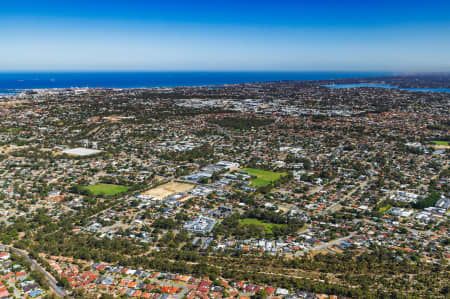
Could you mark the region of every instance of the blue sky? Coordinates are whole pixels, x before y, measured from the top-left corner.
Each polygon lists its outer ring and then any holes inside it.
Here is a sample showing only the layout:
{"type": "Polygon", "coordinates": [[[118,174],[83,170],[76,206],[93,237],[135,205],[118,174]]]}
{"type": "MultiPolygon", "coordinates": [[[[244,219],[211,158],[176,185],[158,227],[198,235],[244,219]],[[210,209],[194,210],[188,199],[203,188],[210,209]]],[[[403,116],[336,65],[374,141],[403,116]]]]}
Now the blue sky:
{"type": "Polygon", "coordinates": [[[397,1],[393,0],[327,1],[316,0],[278,1],[214,1],[144,1],[132,0],[124,1],[104,0],[26,1],[3,1],[0,5],[0,70],[7,71],[36,70],[279,70],[291,71],[330,70],[415,71],[450,71],[450,1],[397,1]]]}

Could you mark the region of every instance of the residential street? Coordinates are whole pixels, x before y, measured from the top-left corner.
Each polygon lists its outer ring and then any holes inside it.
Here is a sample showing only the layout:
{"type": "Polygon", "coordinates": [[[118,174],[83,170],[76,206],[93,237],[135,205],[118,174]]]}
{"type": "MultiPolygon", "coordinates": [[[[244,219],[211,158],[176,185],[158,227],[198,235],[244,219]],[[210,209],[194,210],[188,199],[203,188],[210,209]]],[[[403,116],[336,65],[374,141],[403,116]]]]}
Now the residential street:
{"type": "Polygon", "coordinates": [[[53,276],[51,275],[44,269],[34,260],[30,258],[28,254],[24,251],[17,249],[13,247],[9,247],[13,253],[20,255],[26,258],[26,260],[30,262],[32,266],[31,266],[33,270],[36,270],[42,273],[46,278],[50,285],[50,286],[54,293],[61,297],[63,297],[68,294],[65,290],[57,285],[57,282],[53,276]]]}

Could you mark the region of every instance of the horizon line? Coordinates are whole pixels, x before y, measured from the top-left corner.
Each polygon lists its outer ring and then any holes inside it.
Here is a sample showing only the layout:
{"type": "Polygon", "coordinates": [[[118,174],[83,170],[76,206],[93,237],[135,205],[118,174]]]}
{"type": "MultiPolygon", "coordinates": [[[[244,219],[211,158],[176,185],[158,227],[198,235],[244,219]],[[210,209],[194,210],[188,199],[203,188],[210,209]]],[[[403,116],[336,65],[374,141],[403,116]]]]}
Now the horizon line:
{"type": "Polygon", "coordinates": [[[281,73],[300,73],[304,72],[317,73],[329,72],[334,73],[409,73],[413,74],[424,73],[450,73],[450,70],[446,71],[425,71],[416,70],[418,71],[396,70],[361,70],[355,69],[345,70],[339,69],[307,70],[309,69],[301,70],[276,70],[278,69],[268,70],[249,69],[243,70],[229,70],[213,69],[209,70],[195,69],[164,70],[154,69],[143,70],[139,69],[138,70],[130,69],[54,69],[56,70],[48,69],[33,69],[13,70],[9,69],[3,70],[0,69],[0,73],[29,73],[33,72],[50,73],[63,73],[67,72],[78,73],[98,72],[107,73],[115,73],[122,72],[129,73],[133,72],[137,73],[166,72],[191,72],[206,73],[210,72],[233,73],[239,72],[266,73],[274,72],[281,73]]]}

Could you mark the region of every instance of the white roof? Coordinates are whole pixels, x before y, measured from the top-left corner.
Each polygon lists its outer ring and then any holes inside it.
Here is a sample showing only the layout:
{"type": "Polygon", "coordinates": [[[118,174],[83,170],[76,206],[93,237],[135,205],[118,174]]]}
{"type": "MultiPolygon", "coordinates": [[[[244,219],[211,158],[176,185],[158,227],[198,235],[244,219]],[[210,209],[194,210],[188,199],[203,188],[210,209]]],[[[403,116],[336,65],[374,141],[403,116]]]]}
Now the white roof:
{"type": "Polygon", "coordinates": [[[99,150],[84,148],[75,148],[73,149],[64,150],[63,153],[70,155],[81,156],[85,156],[97,154],[103,151],[99,150]]]}

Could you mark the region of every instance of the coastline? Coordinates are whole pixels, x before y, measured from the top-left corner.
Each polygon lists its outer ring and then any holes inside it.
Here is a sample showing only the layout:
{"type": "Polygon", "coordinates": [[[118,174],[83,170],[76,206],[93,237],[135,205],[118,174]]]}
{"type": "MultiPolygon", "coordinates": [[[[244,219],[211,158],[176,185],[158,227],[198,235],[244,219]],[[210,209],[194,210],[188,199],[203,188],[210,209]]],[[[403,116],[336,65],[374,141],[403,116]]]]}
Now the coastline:
{"type": "Polygon", "coordinates": [[[0,72],[0,91],[18,91],[63,89],[72,88],[141,88],[196,87],[243,84],[252,83],[287,81],[322,80],[332,80],[383,76],[392,75],[392,73],[382,72],[340,72],[336,71],[312,72],[249,72],[191,72],[186,71],[182,72],[70,72],[4,73],[0,72]]]}
{"type": "MultiPolygon", "coordinates": [[[[428,86],[426,80],[420,83],[408,81],[409,75],[398,75],[382,73],[368,72],[355,73],[347,72],[146,72],[120,72],[102,73],[96,72],[84,73],[80,72],[72,73],[0,73],[0,98],[12,98],[26,94],[34,93],[69,92],[110,91],[156,89],[191,88],[203,88],[208,87],[212,89],[247,84],[267,84],[281,82],[317,82],[320,86],[332,89],[351,88],[379,88],[394,89],[412,92],[433,92],[450,93],[450,86],[428,86]],[[26,75],[29,79],[17,79],[26,75]],[[41,76],[47,76],[40,79],[36,79],[41,76]],[[54,80],[55,76],[62,76],[54,80]],[[408,83],[405,87],[404,81],[408,83]]],[[[428,76],[433,74],[424,74],[419,76],[428,76]]]]}

